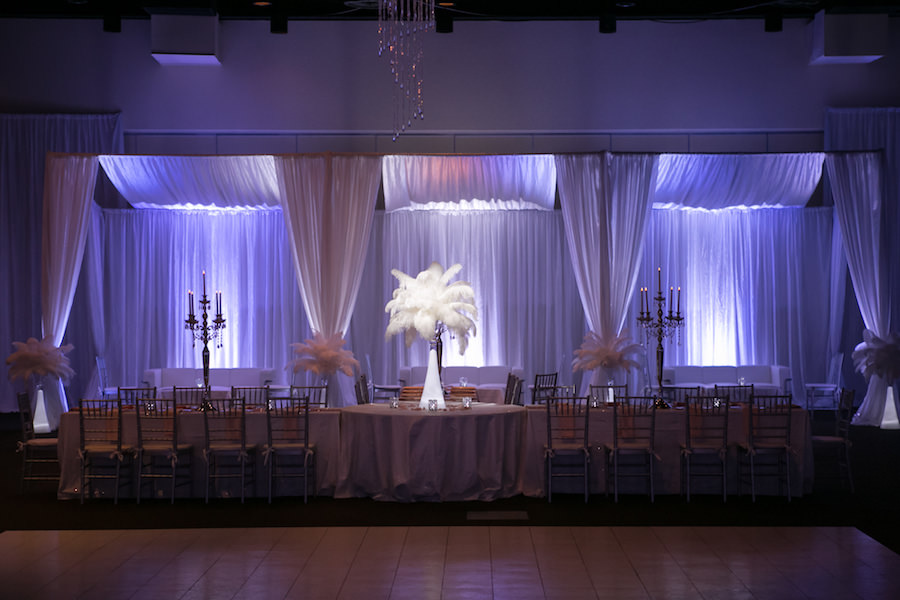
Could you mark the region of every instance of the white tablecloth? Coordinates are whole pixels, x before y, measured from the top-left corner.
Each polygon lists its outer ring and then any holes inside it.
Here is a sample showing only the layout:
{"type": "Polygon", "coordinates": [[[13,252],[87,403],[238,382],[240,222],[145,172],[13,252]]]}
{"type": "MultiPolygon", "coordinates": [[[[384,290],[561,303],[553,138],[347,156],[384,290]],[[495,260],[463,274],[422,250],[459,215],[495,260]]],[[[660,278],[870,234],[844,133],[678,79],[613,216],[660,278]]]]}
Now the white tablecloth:
{"type": "Polygon", "coordinates": [[[372,497],[379,500],[424,501],[490,500],[517,495],[520,491],[518,483],[522,439],[525,423],[524,407],[475,403],[470,408],[431,412],[418,409],[417,403],[403,402],[401,408],[392,408],[384,403],[342,408],[341,440],[342,456],[336,497],[372,497]]]}

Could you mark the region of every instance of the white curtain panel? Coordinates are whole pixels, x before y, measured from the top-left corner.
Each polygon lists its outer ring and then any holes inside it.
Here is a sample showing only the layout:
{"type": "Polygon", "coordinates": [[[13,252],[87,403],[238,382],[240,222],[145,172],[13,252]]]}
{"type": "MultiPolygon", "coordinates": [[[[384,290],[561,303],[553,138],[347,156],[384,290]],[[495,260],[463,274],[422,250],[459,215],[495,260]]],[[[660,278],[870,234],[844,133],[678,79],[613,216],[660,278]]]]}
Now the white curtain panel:
{"type": "Polygon", "coordinates": [[[281,204],[273,157],[264,155],[254,156],[159,156],[107,155],[100,158],[104,171],[118,191],[134,208],[200,208],[204,207],[227,208],[276,208],[281,204]]]}
{"type": "MultiPolygon", "coordinates": [[[[840,226],[852,282],[865,327],[882,339],[890,333],[890,296],[887,276],[889,268],[896,268],[897,257],[889,257],[883,235],[883,207],[881,165],[883,157],[880,153],[837,153],[827,155],[826,164],[834,198],[836,215],[840,226]]],[[[854,424],[880,426],[885,412],[888,382],[876,375],[870,378],[865,398],[854,418],[854,424]]]]}
{"type": "Polygon", "coordinates": [[[145,368],[168,367],[201,367],[202,343],[194,344],[191,334],[183,327],[188,312],[187,291],[192,289],[199,301],[202,271],[206,270],[209,294],[221,289],[225,324],[220,347],[210,344],[211,366],[215,368],[256,367],[274,368],[277,384],[291,381],[285,368],[291,357],[290,343],[311,336],[294,273],[290,243],[281,211],[183,211],[159,210],[104,210],[106,342],[110,378],[120,385],[137,385],[142,379],[145,368]]]}
{"type": "MultiPolygon", "coordinates": [[[[44,334],[58,347],[62,344],[74,297],[91,219],[91,210],[98,166],[97,156],[73,155],[48,155],[45,174],[43,214],[41,302],[44,334]]],[[[56,430],[60,414],[67,411],[68,406],[62,382],[55,378],[45,389],[47,417],[50,428],[56,430]]]]}
{"type": "Polygon", "coordinates": [[[654,208],[669,208],[686,207],[712,209],[735,207],[784,206],[802,207],[807,204],[821,177],[824,155],[820,153],[801,153],[797,154],[739,154],[735,155],[681,154],[660,154],[654,208]]]}
{"type": "Polygon", "coordinates": [[[370,351],[375,381],[395,382],[400,366],[418,366],[427,364],[428,344],[419,339],[407,349],[401,335],[385,340],[388,317],[383,310],[398,282],[389,272],[393,267],[413,276],[436,261],[447,267],[458,262],[463,267],[457,279],[471,282],[479,314],[476,335],[470,338],[466,353],[460,356],[455,341],[445,340],[443,365],[497,365],[523,369],[527,381],[537,372],[560,371],[560,380],[570,384],[572,353],[580,344],[585,331],[583,313],[564,239],[562,218],[558,211],[402,211],[376,214],[373,237],[369,247],[360,295],[349,334],[352,346],[370,351]]]}
{"type": "MultiPolygon", "coordinates": [[[[662,268],[662,289],[682,287],[681,308],[685,318],[683,334],[665,342],[665,365],[737,365],[770,364],[791,365],[794,394],[803,394],[805,380],[818,380],[830,360],[828,324],[832,310],[841,310],[829,302],[831,286],[832,209],[828,208],[758,208],[709,211],[696,209],[656,209],[652,211],[639,283],[657,290],[657,268],[662,268]]],[[[636,318],[637,304],[632,302],[631,319],[636,318]]]]}
{"type": "Polygon", "coordinates": [[[384,156],[383,169],[383,182],[386,212],[404,209],[456,209],[513,210],[532,209],[553,210],[556,190],[556,169],[553,155],[441,156],[403,155],[384,156]]]}
{"type": "MultiPolygon", "coordinates": [[[[345,335],[356,301],[366,254],[380,179],[381,159],[375,156],[338,156],[328,154],[316,156],[276,156],[276,167],[285,220],[292,243],[292,255],[308,319],[312,328],[327,338],[336,334],[345,335]]],[[[340,372],[329,381],[339,396],[329,390],[329,402],[341,405],[355,403],[352,384],[340,372]]]]}
{"type": "MultiPolygon", "coordinates": [[[[0,114],[0,237],[0,301],[0,344],[4,357],[13,350],[11,341],[24,341],[30,337],[40,337],[42,328],[41,303],[41,258],[43,187],[47,152],[106,153],[122,151],[123,138],[120,114],[0,114]]],[[[91,342],[83,343],[74,331],[80,323],[70,322],[66,338],[75,341],[77,348],[68,355],[76,373],[72,381],[73,389],[81,389],[81,379],[89,376],[94,360],[91,342]]],[[[18,383],[0,386],[0,412],[17,412],[16,392],[23,390],[18,383]]],[[[0,380],[6,380],[8,366],[0,360],[0,380]]]]}
{"type": "Polygon", "coordinates": [[[558,186],[567,243],[587,322],[590,329],[606,340],[620,334],[625,324],[628,307],[634,292],[655,185],[656,155],[616,155],[604,153],[585,155],[557,155],[558,186]]]}

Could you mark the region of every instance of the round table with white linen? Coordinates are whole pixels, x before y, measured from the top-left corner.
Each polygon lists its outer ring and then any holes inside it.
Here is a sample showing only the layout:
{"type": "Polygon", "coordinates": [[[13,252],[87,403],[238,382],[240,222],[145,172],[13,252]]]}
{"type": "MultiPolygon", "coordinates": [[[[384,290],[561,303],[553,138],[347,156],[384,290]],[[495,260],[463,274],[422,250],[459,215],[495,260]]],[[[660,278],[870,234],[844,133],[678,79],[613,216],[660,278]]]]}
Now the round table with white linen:
{"type": "Polygon", "coordinates": [[[449,501],[491,500],[519,495],[519,465],[525,421],[525,410],[522,406],[474,403],[467,409],[448,401],[448,410],[430,411],[420,409],[418,403],[403,402],[398,409],[386,404],[369,404],[341,408],[341,451],[340,472],[335,497],[371,497],[379,500],[410,501],[449,501]]]}

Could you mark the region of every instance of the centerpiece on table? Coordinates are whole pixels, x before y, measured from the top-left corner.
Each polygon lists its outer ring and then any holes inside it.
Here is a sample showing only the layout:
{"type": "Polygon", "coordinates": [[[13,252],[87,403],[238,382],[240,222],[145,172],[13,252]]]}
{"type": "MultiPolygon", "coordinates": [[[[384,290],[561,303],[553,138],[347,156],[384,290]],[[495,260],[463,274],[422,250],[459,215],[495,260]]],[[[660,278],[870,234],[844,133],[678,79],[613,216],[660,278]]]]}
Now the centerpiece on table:
{"type": "Polygon", "coordinates": [[[400,282],[384,309],[390,314],[385,339],[404,331],[406,345],[410,347],[417,334],[430,343],[427,372],[419,407],[428,409],[430,400],[434,400],[438,409],[446,408],[440,377],[438,350],[443,332],[447,329],[457,340],[460,354],[464,354],[470,333],[474,334],[477,310],[474,304],[474,292],[470,284],[464,281],[449,282],[463,268],[458,263],[446,270],[437,262],[433,262],[427,269],[412,277],[396,269],[390,272],[400,282]]]}
{"type": "Polygon", "coordinates": [[[573,351],[576,357],[573,361],[573,373],[580,370],[593,371],[591,385],[614,385],[617,371],[627,371],[639,368],[639,363],[631,357],[643,351],[641,345],[632,342],[627,330],[619,335],[605,338],[591,330],[587,333],[580,348],[573,351]]]}
{"type": "Polygon", "coordinates": [[[53,376],[66,383],[75,373],[66,354],[74,348],[70,343],[59,347],[55,346],[49,337],[39,340],[30,337],[26,342],[12,342],[16,350],[6,358],[6,364],[9,365],[8,377],[11,381],[21,379],[25,382],[30,382],[34,399],[33,423],[36,433],[46,433],[51,431],[43,395],[41,381],[44,377],[53,376]]]}
{"type": "Polygon", "coordinates": [[[326,382],[339,371],[350,377],[354,376],[354,369],[359,370],[361,365],[354,357],[352,352],[343,348],[346,341],[338,332],[326,338],[319,332],[315,332],[313,338],[304,340],[304,343],[292,343],[291,346],[297,357],[287,365],[295,374],[302,369],[317,375],[321,381],[326,382]]]}

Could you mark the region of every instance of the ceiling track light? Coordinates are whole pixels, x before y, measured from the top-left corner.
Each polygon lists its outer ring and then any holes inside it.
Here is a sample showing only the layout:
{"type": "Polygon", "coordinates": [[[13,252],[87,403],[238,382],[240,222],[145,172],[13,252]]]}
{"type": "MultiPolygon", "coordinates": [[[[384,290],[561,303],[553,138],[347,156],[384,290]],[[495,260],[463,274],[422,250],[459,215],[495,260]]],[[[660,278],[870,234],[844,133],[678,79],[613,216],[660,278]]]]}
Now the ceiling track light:
{"type": "Polygon", "coordinates": [[[438,33],[444,33],[448,34],[453,32],[453,18],[451,13],[447,10],[435,9],[435,31],[438,33]]]}
{"type": "Polygon", "coordinates": [[[286,14],[273,14],[270,19],[270,33],[275,34],[288,34],[288,19],[286,14]]]}
{"type": "Polygon", "coordinates": [[[612,12],[601,14],[599,18],[599,32],[602,33],[609,34],[616,33],[617,29],[616,16],[612,12]]]}
{"type": "Polygon", "coordinates": [[[121,33],[121,15],[117,14],[106,14],[103,18],[103,31],[113,33],[121,33]]]}

